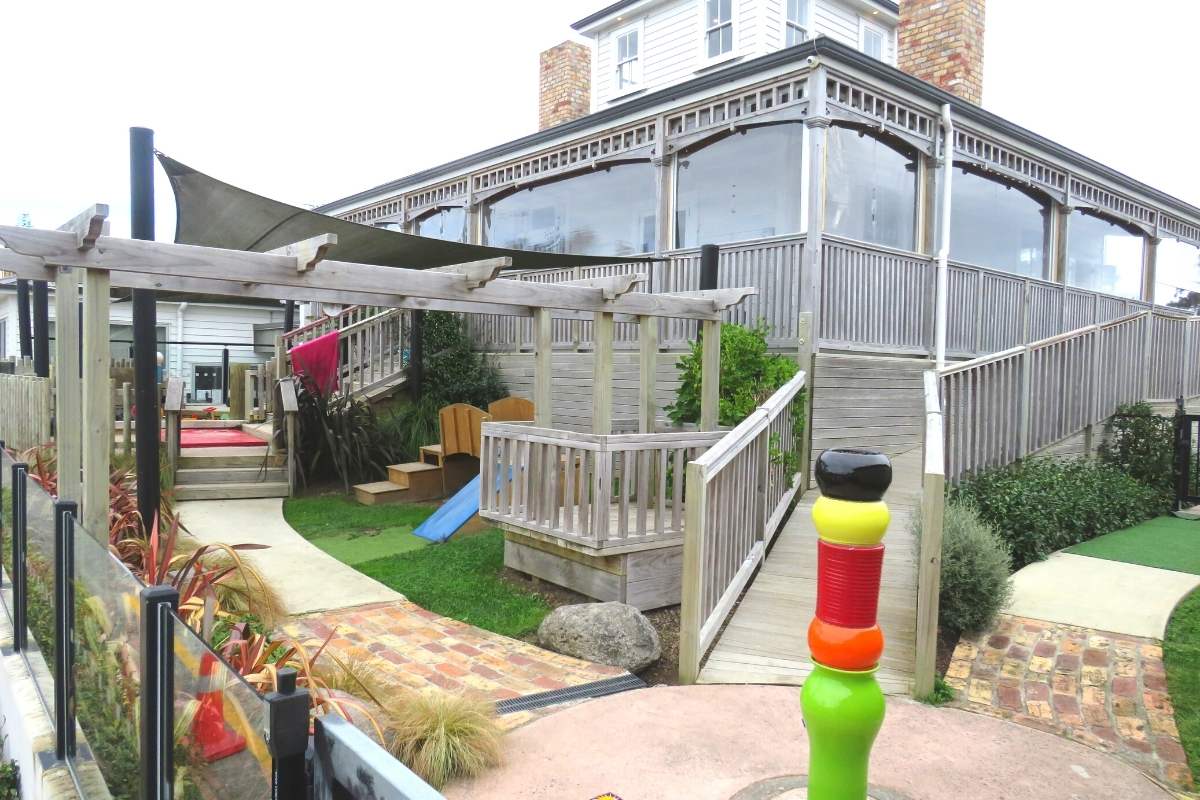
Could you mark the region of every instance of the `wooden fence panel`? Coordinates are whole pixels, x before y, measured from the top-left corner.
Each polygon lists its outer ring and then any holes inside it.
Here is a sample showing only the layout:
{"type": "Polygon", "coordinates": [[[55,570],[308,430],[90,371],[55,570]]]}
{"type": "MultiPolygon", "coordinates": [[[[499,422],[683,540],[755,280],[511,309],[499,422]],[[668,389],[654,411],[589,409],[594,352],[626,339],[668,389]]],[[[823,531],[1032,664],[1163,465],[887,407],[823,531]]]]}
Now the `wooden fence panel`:
{"type": "Polygon", "coordinates": [[[26,375],[0,374],[0,438],[10,449],[21,450],[50,442],[51,402],[51,384],[49,379],[26,375]]]}

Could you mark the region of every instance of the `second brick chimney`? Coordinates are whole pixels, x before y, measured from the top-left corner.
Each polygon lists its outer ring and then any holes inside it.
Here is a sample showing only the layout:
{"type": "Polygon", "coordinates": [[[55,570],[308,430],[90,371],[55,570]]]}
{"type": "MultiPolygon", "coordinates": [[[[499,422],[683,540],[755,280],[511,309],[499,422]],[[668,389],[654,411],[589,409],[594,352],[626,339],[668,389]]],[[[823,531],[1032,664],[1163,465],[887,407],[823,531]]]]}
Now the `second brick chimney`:
{"type": "Polygon", "coordinates": [[[899,68],[975,104],[981,104],[982,96],[985,16],[985,0],[901,0],[898,34],[899,68]]]}
{"type": "Polygon", "coordinates": [[[540,56],[539,101],[539,131],[583,116],[590,112],[591,51],[587,45],[567,41],[542,52],[540,56]]]}

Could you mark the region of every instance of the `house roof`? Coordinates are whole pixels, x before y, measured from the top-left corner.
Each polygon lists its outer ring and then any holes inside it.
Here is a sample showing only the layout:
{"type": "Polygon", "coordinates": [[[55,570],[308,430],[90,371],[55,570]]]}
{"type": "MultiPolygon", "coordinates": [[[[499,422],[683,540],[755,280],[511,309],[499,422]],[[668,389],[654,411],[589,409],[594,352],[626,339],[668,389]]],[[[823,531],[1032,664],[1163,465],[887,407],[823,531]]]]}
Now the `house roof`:
{"type": "Polygon", "coordinates": [[[1139,192],[1145,197],[1196,219],[1200,219],[1200,208],[1154,188],[883,62],[828,37],[820,36],[802,43],[707,73],[558,125],[333,201],[314,210],[322,212],[378,198],[384,195],[440,178],[445,178],[482,164],[610,122],[628,119],[636,114],[706,90],[715,88],[786,65],[799,66],[812,56],[825,57],[833,62],[850,66],[881,81],[903,89],[936,105],[949,104],[956,118],[969,121],[1032,146],[1072,166],[1080,168],[1139,192]]]}
{"type": "MultiPolygon", "coordinates": [[[[579,31],[592,25],[641,1],[642,0],[619,0],[571,24],[572,29],[579,31]]],[[[899,4],[890,0],[868,0],[866,1],[894,14],[899,14],[899,4]]]]}

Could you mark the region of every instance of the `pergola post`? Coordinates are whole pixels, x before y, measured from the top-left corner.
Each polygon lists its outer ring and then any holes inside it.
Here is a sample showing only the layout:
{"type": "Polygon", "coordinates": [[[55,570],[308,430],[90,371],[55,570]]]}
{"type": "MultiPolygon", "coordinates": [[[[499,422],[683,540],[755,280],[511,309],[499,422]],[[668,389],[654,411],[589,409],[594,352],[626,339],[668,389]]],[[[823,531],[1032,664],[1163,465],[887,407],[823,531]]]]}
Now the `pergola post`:
{"type": "Polygon", "coordinates": [[[655,394],[656,386],[659,323],[657,318],[649,316],[639,316],[639,392],[638,407],[639,433],[654,433],[657,415],[657,406],[655,394]]]}
{"type": "Polygon", "coordinates": [[[81,474],[82,410],[81,406],[82,392],[78,343],[80,334],[78,307],[82,270],[58,266],[55,284],[56,329],[55,342],[56,388],[55,436],[58,473],[58,499],[81,502],[82,497],[81,474]]]}
{"type": "Polygon", "coordinates": [[[83,279],[84,300],[83,311],[83,416],[84,426],[82,446],[83,475],[82,516],[85,528],[95,536],[107,535],[111,454],[113,439],[112,423],[113,419],[110,384],[109,272],[101,270],[86,270],[83,279]]]}
{"type": "Polygon", "coordinates": [[[598,312],[594,314],[593,332],[594,350],[593,373],[593,434],[610,434],[612,427],[612,393],[614,316],[609,312],[598,312]]]}
{"type": "Polygon", "coordinates": [[[16,284],[18,315],[18,335],[19,353],[22,358],[33,358],[31,330],[30,301],[30,281],[26,279],[17,279],[16,284]]]}
{"type": "Polygon", "coordinates": [[[704,431],[717,430],[719,422],[720,359],[721,324],[720,320],[705,320],[702,324],[701,404],[700,409],[700,429],[704,431]]]}
{"type": "Polygon", "coordinates": [[[553,421],[552,395],[553,389],[552,358],[552,319],[550,309],[539,308],[534,311],[534,337],[535,341],[534,368],[534,422],[537,427],[552,427],[553,421]]]}

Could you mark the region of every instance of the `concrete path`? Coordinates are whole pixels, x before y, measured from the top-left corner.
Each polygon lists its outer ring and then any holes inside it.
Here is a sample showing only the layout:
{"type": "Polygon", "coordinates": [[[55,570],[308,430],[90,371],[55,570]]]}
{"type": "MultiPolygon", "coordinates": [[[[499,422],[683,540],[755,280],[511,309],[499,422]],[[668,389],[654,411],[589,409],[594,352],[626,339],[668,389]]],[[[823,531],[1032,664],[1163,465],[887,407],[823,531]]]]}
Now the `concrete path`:
{"type": "MultiPolygon", "coordinates": [[[[444,792],[448,798],[593,798],[606,792],[630,800],[653,798],[688,798],[692,800],[727,800],[753,783],[807,772],[807,743],[795,688],[758,686],[701,686],[643,689],[585,703],[533,722],[505,738],[505,765],[476,780],[452,785],[444,792]]],[[[871,780],[876,796],[912,800],[1079,800],[1167,800],[1172,796],[1132,767],[1099,752],[1061,738],[993,718],[951,709],[937,709],[901,699],[889,699],[887,717],[873,753],[871,780]]],[[[757,797],[782,797],[782,793],[761,794],[757,797]]]]}
{"type": "Polygon", "coordinates": [[[1200,584],[1200,576],[1066,553],[1055,553],[1046,560],[1025,567],[1013,575],[1014,597],[1006,611],[1015,616],[1145,638],[1163,639],[1171,614],[1178,603],[1200,584]]]}
{"type": "Polygon", "coordinates": [[[249,543],[269,545],[269,549],[240,554],[259,570],[278,594],[287,615],[294,615],[403,599],[402,595],[333,558],[307,541],[284,521],[281,498],[189,501],[176,504],[183,523],[193,537],[202,543],[242,544],[249,543]]]}

